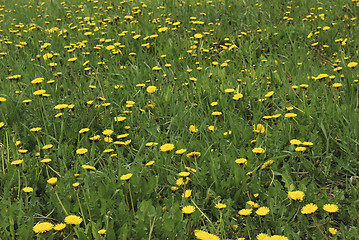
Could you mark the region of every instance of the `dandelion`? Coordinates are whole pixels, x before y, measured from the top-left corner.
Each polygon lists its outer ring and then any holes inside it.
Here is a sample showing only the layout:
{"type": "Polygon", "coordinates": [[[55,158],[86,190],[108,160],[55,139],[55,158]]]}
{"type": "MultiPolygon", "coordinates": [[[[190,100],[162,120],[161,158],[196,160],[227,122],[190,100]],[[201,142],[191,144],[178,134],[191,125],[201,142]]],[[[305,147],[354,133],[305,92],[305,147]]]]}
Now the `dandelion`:
{"type": "Polygon", "coordinates": [[[301,213],[304,214],[311,214],[315,212],[318,208],[319,207],[315,204],[311,203],[309,204],[308,204],[303,207],[302,206],[301,213]]]}
{"type": "Polygon", "coordinates": [[[238,213],[239,215],[246,216],[250,215],[252,213],[252,209],[241,209],[238,213]]]}
{"type": "Polygon", "coordinates": [[[257,240],[266,240],[272,238],[270,236],[264,233],[261,233],[256,236],[257,240]]]}
{"type": "Polygon", "coordinates": [[[0,103],[5,102],[7,99],[3,97],[0,97],[0,103]]]}
{"type": "Polygon", "coordinates": [[[167,143],[167,144],[162,145],[160,148],[161,151],[164,152],[168,152],[174,149],[175,145],[174,147],[174,144],[167,143]]]}
{"type": "Polygon", "coordinates": [[[269,160],[267,161],[262,165],[261,169],[264,169],[273,164],[274,161],[273,160],[269,160]]]}
{"type": "Polygon", "coordinates": [[[195,207],[190,205],[186,206],[182,208],[182,213],[187,214],[191,214],[195,211],[195,207]]]}
{"type": "Polygon", "coordinates": [[[350,68],[353,68],[357,66],[359,64],[356,62],[350,62],[350,64],[349,62],[347,66],[350,68]]]}
{"type": "Polygon", "coordinates": [[[106,234],[106,230],[104,229],[102,229],[97,232],[101,235],[105,235],[106,234]]]}
{"type": "Polygon", "coordinates": [[[37,132],[41,130],[41,128],[39,127],[34,127],[36,128],[31,128],[30,131],[33,132],[37,132]]]}
{"type": "Polygon", "coordinates": [[[107,129],[102,132],[102,133],[107,136],[110,136],[113,132],[113,130],[107,129]]]}
{"type": "Polygon", "coordinates": [[[323,210],[324,210],[329,213],[333,213],[338,212],[338,208],[339,209],[337,205],[335,204],[326,204],[323,206],[323,210]]]}
{"type": "Polygon", "coordinates": [[[194,233],[197,239],[202,240],[219,240],[221,239],[217,236],[201,230],[194,230],[194,233]]]}
{"type": "Polygon", "coordinates": [[[157,87],[155,86],[148,86],[146,90],[148,93],[154,93],[157,89],[157,87]]]}
{"type": "Polygon", "coordinates": [[[261,124],[256,124],[258,125],[254,125],[253,128],[253,132],[258,133],[264,133],[265,129],[263,125],[261,124]]]}
{"type": "Polygon", "coordinates": [[[191,152],[186,155],[188,159],[189,158],[197,158],[201,156],[201,153],[199,152],[191,152]]]}
{"type": "Polygon", "coordinates": [[[185,194],[182,194],[182,197],[187,198],[189,198],[191,196],[192,192],[192,190],[187,190],[183,193],[185,194]]]}
{"type": "Polygon", "coordinates": [[[213,132],[215,129],[213,125],[209,126],[208,125],[208,130],[213,132]]]}
{"type": "Polygon", "coordinates": [[[222,115],[222,112],[216,111],[211,113],[213,114],[212,115],[214,116],[218,116],[222,115]]]}
{"type": "Polygon", "coordinates": [[[330,229],[329,227],[329,232],[333,235],[335,235],[337,233],[337,229],[331,227],[330,229]]]}
{"type": "Polygon", "coordinates": [[[220,203],[219,203],[215,205],[215,209],[216,208],[220,210],[224,209],[225,207],[226,209],[226,204],[220,203]]]}
{"type": "Polygon", "coordinates": [[[179,175],[180,176],[184,178],[188,177],[190,174],[189,172],[180,172],[179,175]]]}
{"type": "Polygon", "coordinates": [[[127,173],[129,174],[122,175],[120,178],[120,180],[124,181],[128,181],[133,175],[132,173],[127,173]]]}
{"type": "Polygon", "coordinates": [[[48,163],[52,161],[52,159],[48,158],[46,158],[40,161],[42,163],[48,163]]]}
{"type": "Polygon", "coordinates": [[[256,154],[261,154],[265,152],[266,151],[262,148],[256,148],[252,149],[252,152],[256,154]]]}
{"type": "Polygon", "coordinates": [[[11,162],[11,165],[19,165],[24,162],[23,161],[22,159],[20,160],[15,160],[11,162]]]}
{"type": "Polygon", "coordinates": [[[123,117],[119,116],[120,117],[114,117],[114,120],[117,122],[121,122],[127,119],[125,118],[127,117],[123,117]]]}
{"type": "Polygon", "coordinates": [[[260,207],[256,212],[256,214],[260,216],[264,216],[268,214],[270,210],[268,207],[260,207]]]}
{"type": "Polygon", "coordinates": [[[87,128],[83,128],[79,130],[80,135],[81,134],[89,131],[91,129],[87,128]]]}
{"type": "Polygon", "coordinates": [[[269,92],[264,96],[267,98],[269,98],[273,96],[274,92],[275,91],[271,91],[269,92]]]}
{"type": "Polygon", "coordinates": [[[175,154],[180,155],[184,154],[187,150],[188,149],[180,149],[176,151],[175,154]]]}
{"type": "Polygon", "coordinates": [[[305,196],[304,192],[300,191],[289,191],[288,194],[288,198],[291,200],[296,200],[303,201],[304,196],[305,196]]]}
{"type": "Polygon", "coordinates": [[[74,215],[70,215],[66,216],[64,220],[66,224],[78,225],[81,224],[82,220],[82,218],[78,216],[74,215]]]}
{"type": "Polygon", "coordinates": [[[91,170],[95,171],[97,169],[95,167],[88,165],[82,165],[82,169],[83,168],[86,170],[91,170]]]}
{"type": "Polygon", "coordinates": [[[292,139],[291,141],[290,139],[290,144],[293,145],[299,145],[303,143],[301,141],[296,139],[292,139]]]}
{"type": "Polygon", "coordinates": [[[76,152],[78,155],[82,155],[88,152],[88,149],[84,148],[79,148],[81,149],[77,149],[76,152]]]}
{"type": "Polygon", "coordinates": [[[286,113],[284,116],[284,117],[289,118],[293,118],[297,116],[297,114],[293,113],[286,113]]]}
{"type": "Polygon", "coordinates": [[[36,233],[41,233],[39,234],[46,232],[47,232],[54,228],[53,227],[54,225],[52,223],[48,222],[43,222],[38,224],[33,227],[33,231],[36,233]]]}
{"type": "Polygon", "coordinates": [[[232,99],[236,101],[242,98],[243,98],[243,94],[239,93],[237,94],[235,94],[232,99]]]}
{"type": "Polygon", "coordinates": [[[5,125],[4,122],[0,122],[0,129],[5,125]]]}
{"type": "Polygon", "coordinates": [[[342,83],[335,83],[332,85],[334,88],[338,88],[343,86],[342,83]]]}
{"type": "Polygon", "coordinates": [[[56,184],[58,180],[56,177],[53,177],[47,180],[47,182],[51,185],[53,186],[56,185],[56,184]]]}
{"type": "Polygon", "coordinates": [[[154,161],[153,160],[148,162],[144,165],[149,166],[151,166],[156,162],[154,161]]]}
{"type": "Polygon", "coordinates": [[[304,152],[306,149],[306,147],[296,147],[295,150],[297,152],[304,152]]]}
{"type": "Polygon", "coordinates": [[[239,158],[234,161],[238,164],[243,164],[247,165],[247,159],[243,158],[239,158]]]}
{"type": "Polygon", "coordinates": [[[56,224],[54,227],[54,230],[57,231],[62,231],[66,226],[66,224],[64,223],[58,223],[60,224],[56,224]]]}
{"type": "Polygon", "coordinates": [[[198,128],[195,127],[197,126],[191,125],[190,124],[189,131],[193,133],[194,133],[198,132],[198,128]]]}
{"type": "Polygon", "coordinates": [[[33,188],[31,187],[24,187],[22,190],[26,193],[28,193],[33,192],[33,188]]]}

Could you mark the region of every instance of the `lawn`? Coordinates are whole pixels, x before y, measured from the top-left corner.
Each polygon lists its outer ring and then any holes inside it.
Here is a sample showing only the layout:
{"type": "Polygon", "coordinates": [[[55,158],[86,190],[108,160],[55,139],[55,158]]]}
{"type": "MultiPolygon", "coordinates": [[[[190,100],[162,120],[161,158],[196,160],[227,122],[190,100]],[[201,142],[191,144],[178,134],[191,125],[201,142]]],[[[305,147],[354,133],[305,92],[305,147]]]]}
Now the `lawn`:
{"type": "Polygon", "coordinates": [[[359,169],[359,43],[358,32],[359,0],[320,1],[304,0],[279,1],[213,0],[142,0],[85,0],[0,1],[0,220],[0,239],[7,239],[212,239],[255,240],[358,239],[359,169]]]}

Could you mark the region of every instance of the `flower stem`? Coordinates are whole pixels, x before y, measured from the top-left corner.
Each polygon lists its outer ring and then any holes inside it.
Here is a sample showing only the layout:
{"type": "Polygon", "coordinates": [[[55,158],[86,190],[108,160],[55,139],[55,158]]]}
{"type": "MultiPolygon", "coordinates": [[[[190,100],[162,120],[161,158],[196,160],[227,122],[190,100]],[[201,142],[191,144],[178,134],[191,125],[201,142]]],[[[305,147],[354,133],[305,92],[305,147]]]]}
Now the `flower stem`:
{"type": "Polygon", "coordinates": [[[249,227],[248,220],[246,217],[246,226],[249,239],[251,240],[251,237],[249,227]]]}
{"type": "Polygon", "coordinates": [[[19,199],[20,195],[21,182],[20,173],[20,168],[18,168],[18,194],[17,198],[19,199]]]}
{"type": "Polygon", "coordinates": [[[85,229],[87,229],[87,226],[85,218],[82,207],[80,201],[78,192],[76,189],[76,193],[77,199],[81,213],[82,217],[84,221],[85,229]]]}
{"type": "Polygon", "coordinates": [[[315,226],[320,232],[326,240],[328,240],[328,238],[323,232],[320,228],[318,224],[313,216],[311,216],[314,222],[315,226]]]}
{"type": "Polygon", "coordinates": [[[57,192],[55,188],[54,191],[59,203],[60,203],[61,206],[66,215],[69,215],[64,206],[62,202],[59,197],[57,192]]]}
{"type": "Polygon", "coordinates": [[[135,219],[135,214],[133,201],[131,189],[130,184],[129,182],[128,184],[130,197],[132,209],[134,217],[135,219]]]}

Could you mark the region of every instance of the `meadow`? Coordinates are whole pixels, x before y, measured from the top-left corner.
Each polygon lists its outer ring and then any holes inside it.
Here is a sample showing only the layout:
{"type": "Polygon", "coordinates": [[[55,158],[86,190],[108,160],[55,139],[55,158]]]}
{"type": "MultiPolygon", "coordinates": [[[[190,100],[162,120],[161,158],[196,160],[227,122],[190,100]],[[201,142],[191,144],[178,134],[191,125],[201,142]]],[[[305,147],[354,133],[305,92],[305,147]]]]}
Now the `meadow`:
{"type": "Polygon", "coordinates": [[[245,0],[125,0],[121,1],[109,0],[27,0],[9,1],[1,0],[0,6],[0,239],[158,239],[253,240],[358,239],[359,195],[359,79],[359,41],[358,32],[359,0],[318,1],[308,0],[249,1],[245,0]]]}

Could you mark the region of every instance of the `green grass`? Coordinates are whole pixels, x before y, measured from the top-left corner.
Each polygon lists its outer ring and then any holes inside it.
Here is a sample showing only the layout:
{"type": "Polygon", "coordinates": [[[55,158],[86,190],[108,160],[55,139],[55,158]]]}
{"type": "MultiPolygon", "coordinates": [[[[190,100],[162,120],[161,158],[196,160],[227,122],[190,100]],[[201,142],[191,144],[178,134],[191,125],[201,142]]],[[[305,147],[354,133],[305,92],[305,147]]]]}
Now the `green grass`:
{"type": "Polygon", "coordinates": [[[358,67],[350,67],[349,63],[358,61],[358,2],[345,0],[319,2],[306,0],[296,1],[163,1],[0,1],[0,123],[0,203],[0,239],[311,239],[355,239],[358,234],[358,181],[359,109],[358,67]],[[36,225],[45,221],[54,225],[64,222],[67,215],[78,215],[83,221],[78,225],[67,224],[62,231],[44,228],[45,233],[38,233],[36,225]],[[302,214],[302,208],[309,203],[315,203],[319,207],[313,214],[302,214]],[[288,193],[297,190],[306,194],[302,200],[290,200],[288,193]],[[340,210],[331,214],[322,209],[325,204],[336,204],[340,210]],[[262,217],[256,213],[258,207],[269,207],[269,213],[262,217]],[[159,147],[167,143],[175,145],[173,150],[164,153],[159,147]],[[192,214],[182,214],[182,208],[188,205],[196,207],[192,214]],[[190,176],[181,183],[179,172],[189,172],[190,176]],[[253,209],[248,217],[238,213],[242,209],[253,209]],[[291,142],[294,138],[300,140],[303,151],[291,142]],[[57,176],[58,182],[53,186],[46,181],[57,176]],[[129,181],[121,180],[121,175],[133,174],[129,181]],[[157,86],[154,93],[146,92],[147,86],[157,86]],[[190,158],[186,154],[199,151],[200,156],[190,158]],[[253,131],[258,124],[263,126],[263,133],[253,131]],[[253,148],[263,148],[265,153],[255,154],[253,148]],[[235,163],[238,158],[246,158],[246,164],[235,163]],[[221,210],[215,207],[219,202],[227,205],[221,210]],[[107,129],[114,131],[109,137],[102,132],[107,129]],[[75,152],[82,148],[89,150],[82,155],[75,152]],[[213,234],[204,238],[198,230],[213,234]],[[97,170],[85,170],[82,165],[92,166],[97,170]],[[190,197],[184,198],[183,193],[192,189],[190,197]],[[264,168],[262,164],[273,159],[272,164],[264,168]],[[288,113],[296,113],[292,119],[284,116],[288,113]],[[337,234],[331,234],[328,228],[336,228],[337,234]],[[24,187],[31,187],[33,191],[26,194],[24,187]],[[68,104],[62,109],[54,108],[59,104],[68,104]],[[232,98],[239,93],[244,95],[237,100],[232,98]],[[182,155],[175,152],[180,149],[187,149],[182,155]],[[89,139],[97,135],[101,137],[99,141],[89,139]],[[126,118],[120,122],[114,120],[119,116],[126,118]],[[44,94],[36,95],[38,90],[46,90],[44,94]],[[188,130],[192,124],[199,131],[188,130]],[[18,165],[14,165],[14,160],[24,160],[18,165]],[[31,82],[37,78],[44,78],[38,83],[31,82]],[[247,201],[252,201],[259,206],[251,206],[247,201]],[[341,83],[341,87],[335,88],[333,83],[341,83]],[[311,142],[313,146],[305,146],[304,142],[311,142]],[[48,157],[52,162],[42,163],[48,157]],[[90,129],[79,134],[82,128],[90,129]],[[328,74],[321,79],[318,74],[328,74]],[[221,112],[215,117],[212,112],[221,112]]]}

